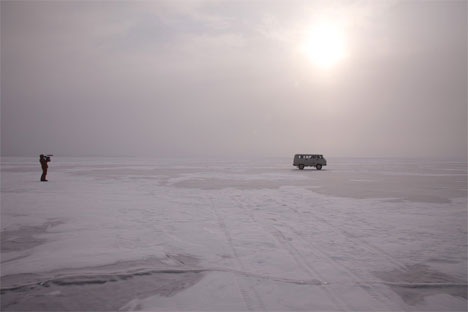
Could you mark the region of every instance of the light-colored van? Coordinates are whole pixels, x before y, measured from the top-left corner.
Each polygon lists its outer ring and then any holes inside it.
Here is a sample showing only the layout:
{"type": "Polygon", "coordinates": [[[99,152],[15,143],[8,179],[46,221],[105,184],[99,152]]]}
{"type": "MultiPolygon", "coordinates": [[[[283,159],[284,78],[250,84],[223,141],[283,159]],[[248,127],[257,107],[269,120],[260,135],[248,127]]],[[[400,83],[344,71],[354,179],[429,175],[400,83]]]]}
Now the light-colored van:
{"type": "Polygon", "coordinates": [[[296,154],[294,157],[293,166],[297,166],[302,171],[305,167],[310,166],[314,167],[318,170],[321,170],[323,166],[327,166],[327,162],[323,155],[319,154],[296,154]]]}

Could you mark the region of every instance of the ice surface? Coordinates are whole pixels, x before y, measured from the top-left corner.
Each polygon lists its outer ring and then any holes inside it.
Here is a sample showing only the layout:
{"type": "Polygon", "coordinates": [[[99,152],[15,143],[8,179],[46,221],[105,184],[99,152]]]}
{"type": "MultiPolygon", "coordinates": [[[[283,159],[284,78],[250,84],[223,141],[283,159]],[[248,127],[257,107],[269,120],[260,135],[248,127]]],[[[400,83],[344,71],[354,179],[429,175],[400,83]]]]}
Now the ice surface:
{"type": "Polygon", "coordinates": [[[1,158],[1,310],[39,310],[265,311],[467,311],[467,165],[465,161],[403,159],[328,159],[329,165],[320,172],[314,169],[298,170],[292,166],[292,158],[242,159],[208,159],[68,158],[54,157],[50,165],[47,183],[40,183],[40,166],[36,158],[1,158]]]}

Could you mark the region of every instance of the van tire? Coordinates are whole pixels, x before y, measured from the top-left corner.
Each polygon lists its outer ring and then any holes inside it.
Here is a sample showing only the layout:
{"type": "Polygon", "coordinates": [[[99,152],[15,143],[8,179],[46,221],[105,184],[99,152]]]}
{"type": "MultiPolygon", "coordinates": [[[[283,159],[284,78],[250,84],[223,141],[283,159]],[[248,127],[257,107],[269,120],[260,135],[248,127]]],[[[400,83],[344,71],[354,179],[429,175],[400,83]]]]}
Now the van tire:
{"type": "Polygon", "coordinates": [[[301,164],[297,167],[301,170],[303,170],[305,166],[302,164],[301,164]]]}
{"type": "Polygon", "coordinates": [[[316,167],[317,170],[321,170],[322,169],[322,165],[321,164],[317,164],[316,167]]]}

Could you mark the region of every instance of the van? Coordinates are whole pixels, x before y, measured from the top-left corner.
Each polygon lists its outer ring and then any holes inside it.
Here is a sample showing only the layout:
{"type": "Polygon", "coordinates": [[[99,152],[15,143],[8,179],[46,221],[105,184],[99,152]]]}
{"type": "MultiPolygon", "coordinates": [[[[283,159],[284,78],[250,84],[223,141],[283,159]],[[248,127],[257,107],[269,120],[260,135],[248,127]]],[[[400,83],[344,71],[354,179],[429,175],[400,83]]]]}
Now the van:
{"type": "Polygon", "coordinates": [[[294,157],[293,166],[297,167],[301,170],[308,166],[314,167],[318,170],[321,170],[323,166],[327,166],[327,162],[323,155],[319,154],[295,154],[294,157]]]}

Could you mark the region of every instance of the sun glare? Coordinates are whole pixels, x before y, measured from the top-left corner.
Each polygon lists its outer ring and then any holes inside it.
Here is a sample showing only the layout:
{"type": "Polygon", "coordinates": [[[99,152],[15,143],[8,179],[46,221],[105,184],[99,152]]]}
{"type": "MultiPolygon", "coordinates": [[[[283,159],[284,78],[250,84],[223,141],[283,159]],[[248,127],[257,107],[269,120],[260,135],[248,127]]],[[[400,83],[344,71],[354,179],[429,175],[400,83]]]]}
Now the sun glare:
{"type": "Polygon", "coordinates": [[[306,34],[302,44],[301,49],[310,62],[319,67],[326,69],[334,66],[346,58],[347,54],[346,40],[344,30],[338,23],[334,24],[330,22],[322,22],[311,27],[306,34]]]}

